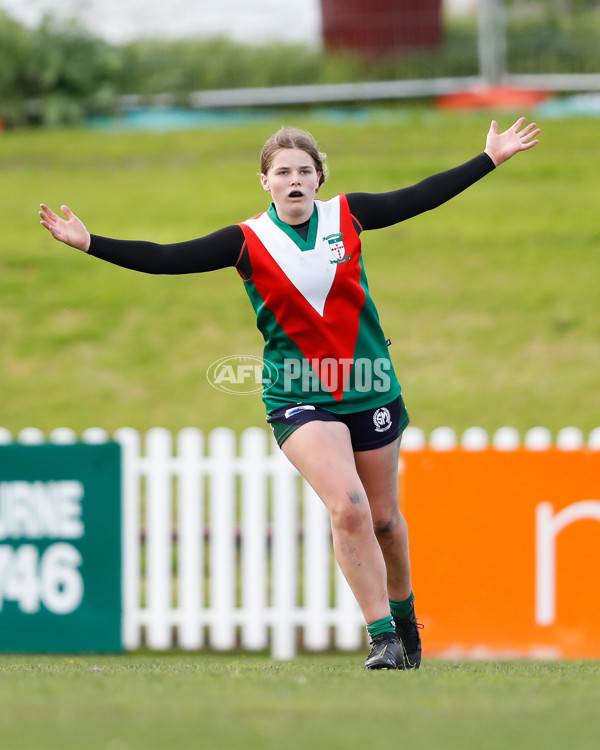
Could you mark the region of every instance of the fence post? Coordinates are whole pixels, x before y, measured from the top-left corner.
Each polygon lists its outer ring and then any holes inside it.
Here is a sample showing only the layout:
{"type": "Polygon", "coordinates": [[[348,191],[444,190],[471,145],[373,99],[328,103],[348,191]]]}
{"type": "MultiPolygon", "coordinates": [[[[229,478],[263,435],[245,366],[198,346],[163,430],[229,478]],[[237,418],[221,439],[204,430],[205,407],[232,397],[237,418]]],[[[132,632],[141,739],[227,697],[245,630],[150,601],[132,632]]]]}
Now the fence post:
{"type": "Polygon", "coordinates": [[[264,429],[255,427],[244,430],[241,439],[241,602],[243,616],[241,641],[244,648],[259,650],[266,648],[268,641],[268,631],[266,615],[268,603],[268,554],[267,499],[268,495],[267,474],[271,459],[268,455],[267,434],[264,429]]]}
{"type": "Polygon", "coordinates": [[[506,73],[506,20],[502,0],[480,0],[478,45],[480,74],[489,86],[499,84],[506,73]]]}
{"type": "Polygon", "coordinates": [[[304,613],[305,617],[304,634],[304,644],[307,648],[318,650],[328,648],[330,644],[329,625],[327,614],[330,607],[330,596],[332,579],[331,568],[331,542],[329,518],[325,506],[308,483],[304,482],[303,487],[304,514],[303,535],[304,551],[304,613]]]}
{"type": "Polygon", "coordinates": [[[272,570],[273,604],[272,653],[274,658],[283,660],[292,658],[296,652],[296,632],[294,614],[297,601],[297,573],[298,545],[297,538],[298,516],[297,512],[298,500],[298,476],[283,453],[278,452],[274,462],[272,506],[272,570]]]}
{"type": "Polygon", "coordinates": [[[210,468],[209,472],[210,480],[209,496],[210,510],[210,559],[209,566],[211,623],[210,630],[210,645],[217,650],[227,650],[235,648],[236,642],[234,615],[236,589],[235,508],[235,477],[234,473],[235,435],[229,428],[217,428],[209,434],[210,468]]]}
{"type": "Polygon", "coordinates": [[[165,649],[172,645],[172,636],[169,615],[172,605],[172,480],[172,434],[163,428],[152,428],[146,435],[146,474],[148,481],[146,496],[146,561],[147,606],[149,619],[147,630],[147,641],[150,648],[165,649]]]}
{"type": "Polygon", "coordinates": [[[183,429],[178,433],[177,444],[178,487],[177,500],[177,527],[178,533],[177,578],[178,586],[177,607],[181,615],[180,626],[178,630],[178,643],[181,648],[188,649],[201,648],[204,644],[204,630],[199,621],[199,613],[203,610],[204,598],[204,485],[203,479],[204,457],[204,437],[200,430],[191,427],[183,429]]]}
{"type": "Polygon", "coordinates": [[[123,618],[122,635],[124,648],[132,650],[139,647],[141,643],[141,635],[139,618],[141,606],[141,501],[140,497],[141,475],[140,459],[141,441],[139,433],[131,428],[120,428],[113,436],[121,446],[122,456],[122,564],[123,618]]]}
{"type": "Polygon", "coordinates": [[[340,649],[350,651],[359,649],[364,643],[366,631],[360,610],[355,598],[339,566],[335,564],[335,575],[335,643],[340,649]]]}

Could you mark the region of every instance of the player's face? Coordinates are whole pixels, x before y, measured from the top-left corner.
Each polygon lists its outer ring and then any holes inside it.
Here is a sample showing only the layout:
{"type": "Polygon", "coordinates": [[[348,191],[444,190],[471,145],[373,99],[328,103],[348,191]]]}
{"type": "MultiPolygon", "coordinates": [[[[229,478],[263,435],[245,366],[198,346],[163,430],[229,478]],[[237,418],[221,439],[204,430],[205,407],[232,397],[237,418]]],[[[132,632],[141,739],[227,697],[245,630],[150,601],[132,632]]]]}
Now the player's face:
{"type": "Polygon", "coordinates": [[[271,193],[280,220],[290,224],[298,224],[308,220],[312,214],[314,206],[314,199],[319,187],[320,174],[317,170],[312,158],[307,152],[297,149],[281,149],[275,156],[267,173],[261,175],[261,180],[264,190],[271,193]]]}

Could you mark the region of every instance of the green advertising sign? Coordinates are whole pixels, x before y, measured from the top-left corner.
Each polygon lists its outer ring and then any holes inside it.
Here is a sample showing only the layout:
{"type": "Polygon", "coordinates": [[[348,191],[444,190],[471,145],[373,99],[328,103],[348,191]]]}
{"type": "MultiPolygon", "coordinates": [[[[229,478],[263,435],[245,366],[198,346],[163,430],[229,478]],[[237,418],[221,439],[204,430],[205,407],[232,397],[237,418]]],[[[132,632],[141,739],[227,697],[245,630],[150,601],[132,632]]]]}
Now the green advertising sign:
{"type": "Polygon", "coordinates": [[[96,651],[116,651],[121,649],[121,490],[120,446],[113,442],[100,445],[0,445],[0,651],[57,652],[96,651]]]}

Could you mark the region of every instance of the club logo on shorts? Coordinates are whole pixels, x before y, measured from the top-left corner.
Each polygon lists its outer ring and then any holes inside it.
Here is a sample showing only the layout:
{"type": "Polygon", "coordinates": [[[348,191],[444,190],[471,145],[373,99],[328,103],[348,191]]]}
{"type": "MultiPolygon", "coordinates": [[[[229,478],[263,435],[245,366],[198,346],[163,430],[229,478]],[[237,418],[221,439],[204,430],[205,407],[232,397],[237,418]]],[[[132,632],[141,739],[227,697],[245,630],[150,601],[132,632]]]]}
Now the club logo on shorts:
{"type": "Polygon", "coordinates": [[[373,420],[375,427],[375,432],[384,432],[388,430],[392,425],[391,415],[389,410],[385,407],[381,407],[376,410],[373,415],[373,420]]]}
{"type": "Polygon", "coordinates": [[[322,238],[329,244],[329,249],[335,258],[329,262],[332,264],[337,264],[342,263],[350,259],[351,255],[346,255],[346,249],[343,242],[343,233],[336,233],[322,238]]]}

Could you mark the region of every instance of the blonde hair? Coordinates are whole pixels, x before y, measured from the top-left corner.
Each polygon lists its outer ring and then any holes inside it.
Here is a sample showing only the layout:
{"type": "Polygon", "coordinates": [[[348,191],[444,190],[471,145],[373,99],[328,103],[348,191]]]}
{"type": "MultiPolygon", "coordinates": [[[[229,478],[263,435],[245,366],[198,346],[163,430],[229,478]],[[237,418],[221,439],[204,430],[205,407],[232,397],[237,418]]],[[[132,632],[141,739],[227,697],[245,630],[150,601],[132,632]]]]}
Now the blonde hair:
{"type": "Polygon", "coordinates": [[[319,187],[324,183],[328,175],[328,170],[325,163],[326,154],[319,151],[318,143],[314,137],[307,131],[297,128],[284,126],[267,140],[262,150],[260,159],[261,173],[266,175],[277,153],[283,149],[296,149],[304,151],[310,155],[314,163],[316,169],[320,174],[319,187]]]}

